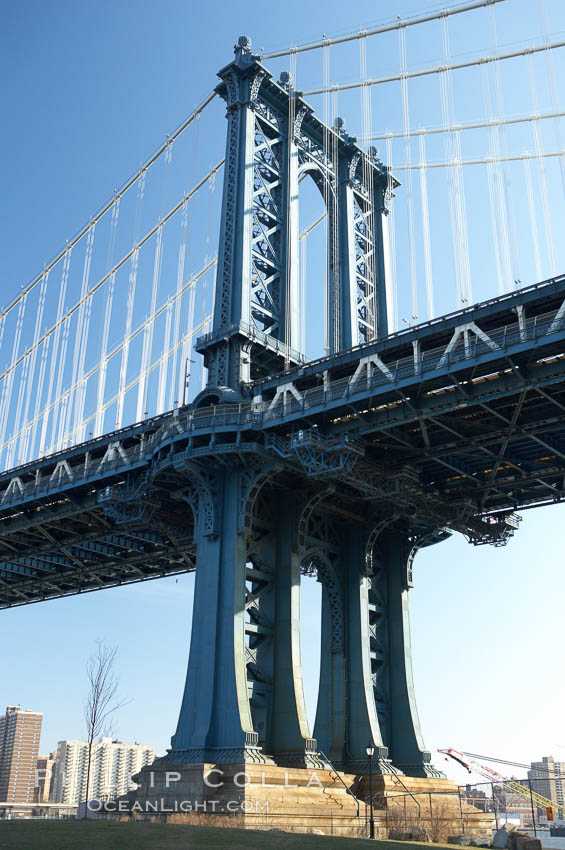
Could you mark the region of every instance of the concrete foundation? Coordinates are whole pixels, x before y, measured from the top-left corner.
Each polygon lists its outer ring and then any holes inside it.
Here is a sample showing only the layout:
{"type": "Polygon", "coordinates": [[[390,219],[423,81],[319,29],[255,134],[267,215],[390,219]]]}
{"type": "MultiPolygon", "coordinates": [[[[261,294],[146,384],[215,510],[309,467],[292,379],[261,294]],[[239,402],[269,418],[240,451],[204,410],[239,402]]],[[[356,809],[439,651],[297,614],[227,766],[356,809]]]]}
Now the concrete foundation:
{"type": "MultiPolygon", "coordinates": [[[[253,765],[241,763],[224,765],[204,764],[175,765],[175,769],[157,764],[142,771],[137,777],[139,788],[113,804],[113,816],[128,819],[260,829],[277,829],[294,832],[311,832],[329,835],[368,836],[369,801],[369,778],[331,770],[282,768],[274,765],[253,765]]],[[[373,775],[373,806],[376,836],[380,838],[412,836],[422,840],[445,841],[448,835],[461,834],[490,837],[494,816],[482,812],[460,799],[456,783],[446,779],[398,777],[394,774],[373,775]]]]}

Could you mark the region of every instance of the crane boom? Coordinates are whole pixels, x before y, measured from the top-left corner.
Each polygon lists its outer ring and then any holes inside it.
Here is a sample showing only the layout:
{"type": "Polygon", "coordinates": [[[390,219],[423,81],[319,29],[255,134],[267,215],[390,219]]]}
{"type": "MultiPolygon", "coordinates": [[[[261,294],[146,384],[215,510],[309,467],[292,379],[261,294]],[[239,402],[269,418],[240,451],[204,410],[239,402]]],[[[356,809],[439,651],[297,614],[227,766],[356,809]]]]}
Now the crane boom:
{"type": "Polygon", "coordinates": [[[548,810],[559,812],[562,819],[563,815],[563,809],[557,806],[555,802],[524,786],[520,782],[506,778],[488,766],[483,764],[465,753],[451,748],[438,749],[439,752],[453,759],[467,769],[469,773],[475,772],[493,782],[504,783],[505,787],[521,798],[533,802],[536,807],[547,812],[548,810]]]}

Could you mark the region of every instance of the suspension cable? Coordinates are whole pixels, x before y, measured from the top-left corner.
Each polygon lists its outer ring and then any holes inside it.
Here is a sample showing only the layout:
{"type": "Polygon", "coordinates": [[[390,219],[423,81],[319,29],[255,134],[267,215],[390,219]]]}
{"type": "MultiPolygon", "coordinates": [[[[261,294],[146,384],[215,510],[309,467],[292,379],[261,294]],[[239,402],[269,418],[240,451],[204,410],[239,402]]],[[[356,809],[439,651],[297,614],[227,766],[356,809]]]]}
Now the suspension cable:
{"type": "MultiPolygon", "coordinates": [[[[526,160],[534,160],[548,158],[565,156],[565,149],[554,151],[542,151],[538,153],[525,152],[521,154],[504,155],[496,156],[486,156],[481,158],[467,159],[461,159],[453,158],[438,162],[427,162],[424,168],[449,168],[456,164],[463,166],[478,165],[484,165],[490,162],[506,162],[526,160]]],[[[400,171],[417,170],[423,166],[419,163],[414,163],[408,166],[399,163],[391,166],[392,170],[396,172],[400,171]]]]}
{"type": "Polygon", "coordinates": [[[212,91],[177,128],[173,133],[169,134],[166,142],[158,147],[157,149],[140,167],[114,194],[111,199],[100,208],[91,218],[88,223],[77,232],[66,244],[65,248],[45,266],[43,270],[25,286],[21,290],[3,310],[1,315],[5,315],[18,305],[23,296],[29,293],[41,280],[44,273],[51,270],[55,266],[65,257],[67,251],[79,242],[88,232],[91,225],[95,224],[111,209],[117,197],[122,197],[136,182],[139,178],[168,148],[171,143],[181,135],[184,131],[204,110],[216,96],[216,92],[212,91]]]}
{"type": "MultiPolygon", "coordinates": [[[[159,368],[162,361],[165,357],[169,357],[173,352],[169,351],[164,354],[162,354],[149,365],[147,374],[150,375],[155,369],[159,368]]],[[[136,375],[126,386],[126,393],[133,389],[140,379],[140,375],[136,375]]],[[[117,394],[107,399],[104,405],[104,411],[113,405],[117,399],[117,394]]],[[[84,420],[83,427],[85,428],[95,419],[96,411],[94,411],[84,420]]],[[[206,316],[199,327],[194,328],[192,335],[202,329],[205,325],[210,320],[210,316],[206,316]]],[[[68,443],[72,443],[73,439],[76,435],[74,431],[65,435],[64,442],[68,443]]],[[[191,338],[187,332],[177,345],[181,346],[184,345],[191,338]]],[[[53,447],[47,451],[50,453],[55,449],[53,447]]]]}
{"type": "Polygon", "coordinates": [[[565,40],[539,46],[528,47],[494,56],[483,56],[479,58],[462,62],[439,65],[429,69],[421,69],[404,74],[396,74],[385,77],[350,83],[328,86],[303,92],[304,97],[322,94],[326,91],[343,91],[364,86],[372,86],[401,80],[404,75],[407,79],[438,74],[502,60],[526,56],[563,47],[565,46],[565,40]]]}
{"type": "Polygon", "coordinates": [[[362,143],[372,141],[385,140],[389,138],[394,139],[405,138],[406,135],[411,136],[415,136],[441,134],[457,131],[461,131],[487,128],[495,126],[502,126],[537,121],[548,119],[557,119],[565,116],[565,112],[561,111],[553,111],[551,112],[537,114],[532,113],[525,116],[519,116],[511,118],[493,118],[485,121],[470,123],[466,123],[423,129],[423,128],[412,130],[407,133],[402,131],[388,132],[380,134],[367,136],[360,136],[358,140],[362,143]]]}
{"type": "Polygon", "coordinates": [[[416,17],[399,20],[383,25],[331,38],[324,38],[323,40],[268,53],[261,53],[261,60],[269,60],[289,55],[323,48],[327,45],[335,45],[344,43],[369,36],[386,33],[396,30],[440,19],[441,17],[450,16],[480,8],[495,3],[502,2],[502,0],[477,0],[477,2],[472,2],[444,9],[416,17]]]}
{"type": "MultiPolygon", "coordinates": [[[[104,285],[133,255],[137,251],[147,243],[182,207],[185,201],[193,197],[220,169],[224,164],[225,160],[223,157],[177,204],[155,225],[148,231],[137,244],[124,254],[111,271],[103,275],[95,285],[87,292],[86,297],[90,297],[104,285]]],[[[38,340],[37,345],[41,344],[45,339],[55,333],[81,306],[83,302],[80,298],[73,306],[68,309],[64,316],[58,317],[55,323],[38,340]]],[[[21,363],[26,355],[33,350],[34,344],[19,357],[10,364],[0,375],[0,382],[21,363]]],[[[70,263],[70,246],[67,255],[70,263]]]]}
{"type": "MultiPolygon", "coordinates": [[[[168,305],[168,301],[157,309],[154,316],[148,318],[141,323],[125,337],[115,347],[108,351],[107,356],[108,362],[127,346],[143,332],[148,322],[157,318],[165,311],[168,305]]],[[[209,271],[217,265],[217,256],[207,262],[204,267],[186,282],[184,284],[180,292],[172,296],[173,301],[179,298],[187,291],[195,291],[196,283],[209,271]]],[[[40,420],[54,410],[62,398],[56,397],[47,408],[42,410],[26,427],[33,426],[40,420]]],[[[118,401],[122,390],[121,385],[110,400],[106,400],[103,405],[103,411],[107,410],[113,403],[118,401]]],[[[124,387],[124,394],[141,380],[141,372],[131,382],[124,387]]],[[[93,376],[99,368],[99,364],[95,364],[85,374],[85,381],[93,376]]],[[[62,397],[67,397],[76,390],[77,385],[71,385],[62,393],[62,397]]],[[[6,441],[0,441],[0,452],[6,448],[12,439],[12,435],[6,441]]],[[[200,326],[192,330],[191,337],[205,325],[209,318],[208,315],[200,326]]],[[[93,416],[79,424],[85,425],[92,420],[93,416]]],[[[45,448],[41,454],[48,454],[51,449],[45,448]]],[[[155,364],[149,367],[149,373],[155,368],[155,364]]],[[[13,436],[19,437],[22,431],[13,436]]]]}

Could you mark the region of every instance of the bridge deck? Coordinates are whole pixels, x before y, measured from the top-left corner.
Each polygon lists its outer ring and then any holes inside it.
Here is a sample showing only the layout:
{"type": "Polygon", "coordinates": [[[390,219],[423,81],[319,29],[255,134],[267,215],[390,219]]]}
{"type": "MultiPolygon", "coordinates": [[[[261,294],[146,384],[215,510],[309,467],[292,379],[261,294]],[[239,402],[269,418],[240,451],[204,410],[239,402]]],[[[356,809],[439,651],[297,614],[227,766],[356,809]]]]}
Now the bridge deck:
{"type": "Polygon", "coordinates": [[[500,523],[511,529],[510,511],[561,500],[565,492],[565,276],[336,355],[297,367],[248,386],[248,402],[205,409],[182,408],[0,474],[0,606],[20,604],[194,569],[193,516],[182,495],[195,463],[231,463],[249,456],[272,458],[300,480],[339,482],[343,509],[361,503],[384,506],[465,532],[473,542],[505,542],[500,523]]]}

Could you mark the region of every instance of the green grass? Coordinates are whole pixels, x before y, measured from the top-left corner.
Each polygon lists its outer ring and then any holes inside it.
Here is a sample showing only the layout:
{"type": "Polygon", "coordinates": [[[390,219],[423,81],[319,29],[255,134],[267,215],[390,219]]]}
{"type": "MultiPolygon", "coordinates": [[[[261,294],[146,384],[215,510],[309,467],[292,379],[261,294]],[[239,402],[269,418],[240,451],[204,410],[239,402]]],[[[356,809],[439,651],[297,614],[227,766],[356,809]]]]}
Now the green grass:
{"type": "Polygon", "coordinates": [[[389,841],[371,841],[363,839],[327,837],[276,832],[262,832],[249,830],[191,826],[172,824],[135,823],[103,821],[88,822],[69,820],[63,821],[17,820],[11,821],[0,821],[0,850],[201,850],[288,850],[367,850],[415,850],[419,848],[444,847],[449,846],[389,841]]]}

